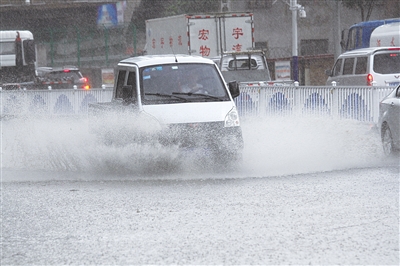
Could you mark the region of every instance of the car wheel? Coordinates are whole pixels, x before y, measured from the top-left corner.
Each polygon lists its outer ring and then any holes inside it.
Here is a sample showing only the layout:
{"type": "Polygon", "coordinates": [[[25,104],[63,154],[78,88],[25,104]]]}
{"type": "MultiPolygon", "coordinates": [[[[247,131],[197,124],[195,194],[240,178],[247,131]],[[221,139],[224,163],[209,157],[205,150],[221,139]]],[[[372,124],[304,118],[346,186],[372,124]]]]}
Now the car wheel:
{"type": "Polygon", "coordinates": [[[394,154],[395,153],[392,136],[391,131],[388,125],[384,125],[382,129],[381,137],[382,141],[382,145],[384,153],[386,156],[390,156],[394,154]]]}

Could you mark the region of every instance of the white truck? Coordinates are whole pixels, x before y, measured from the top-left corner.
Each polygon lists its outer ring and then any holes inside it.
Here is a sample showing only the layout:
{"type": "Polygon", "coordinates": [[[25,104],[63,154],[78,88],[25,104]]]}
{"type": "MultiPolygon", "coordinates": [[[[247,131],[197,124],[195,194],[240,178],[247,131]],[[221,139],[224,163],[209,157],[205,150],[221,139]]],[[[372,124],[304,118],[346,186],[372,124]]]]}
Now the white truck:
{"type": "Polygon", "coordinates": [[[251,86],[270,85],[276,83],[271,81],[270,75],[266,58],[265,53],[261,50],[251,50],[253,51],[235,52],[227,52],[223,53],[223,55],[213,58],[213,60],[221,70],[222,74],[226,80],[230,81],[235,80],[246,86],[251,86]]]}
{"type": "Polygon", "coordinates": [[[370,21],[364,21],[353,25],[347,30],[342,30],[342,38],[341,45],[344,52],[350,51],[352,50],[371,47],[384,46],[395,46],[393,45],[380,45],[375,38],[371,41],[372,34],[377,28],[381,26],[386,25],[393,23],[400,23],[400,18],[391,18],[389,19],[385,19],[370,21]]]}
{"type": "Polygon", "coordinates": [[[33,35],[30,31],[24,30],[7,30],[5,31],[0,31],[0,86],[4,87],[10,84],[33,83],[36,76],[36,50],[33,35]]]}
{"type": "Polygon", "coordinates": [[[146,21],[146,53],[150,55],[179,53],[180,54],[196,55],[212,59],[218,66],[227,81],[234,79],[242,83],[253,84],[262,82],[265,83],[271,81],[269,70],[266,61],[265,54],[259,51],[254,51],[254,21],[252,13],[218,13],[216,14],[188,15],[186,14],[175,16],[152,19],[146,21]],[[241,67],[247,63],[248,67],[241,67]]]}
{"type": "Polygon", "coordinates": [[[79,77],[75,80],[77,70],[70,67],[66,67],[59,71],[62,75],[56,73],[58,72],[50,68],[42,67],[38,69],[36,59],[36,48],[33,33],[27,30],[6,30],[4,31],[0,31],[0,88],[6,90],[30,90],[57,89],[74,88],[74,84],[80,85],[87,82],[82,82],[83,77],[79,77]],[[46,68],[46,72],[42,70],[46,68]]]}

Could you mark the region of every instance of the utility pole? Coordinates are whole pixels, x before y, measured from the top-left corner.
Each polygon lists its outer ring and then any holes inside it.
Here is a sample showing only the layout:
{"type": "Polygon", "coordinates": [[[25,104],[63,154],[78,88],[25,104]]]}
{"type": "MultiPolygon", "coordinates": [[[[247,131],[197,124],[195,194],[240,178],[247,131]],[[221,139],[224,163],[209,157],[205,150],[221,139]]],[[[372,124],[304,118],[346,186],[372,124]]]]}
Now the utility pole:
{"type": "Polygon", "coordinates": [[[297,0],[290,0],[290,9],[292,12],[292,59],[293,57],[292,64],[292,70],[293,80],[294,82],[299,81],[298,68],[298,42],[297,23],[297,13],[298,11],[301,18],[305,18],[306,17],[306,13],[303,6],[297,4],[297,0]]]}
{"type": "MultiPolygon", "coordinates": [[[[297,12],[299,12],[300,19],[301,18],[305,18],[306,16],[306,12],[303,6],[297,4],[297,0],[290,0],[290,5],[286,0],[282,0],[284,3],[289,5],[289,8],[292,12],[292,75],[294,83],[299,81],[298,66],[298,44],[297,23],[297,12]]],[[[279,0],[274,0],[272,4],[273,5],[279,0]]]]}
{"type": "Polygon", "coordinates": [[[339,58],[337,57],[341,54],[342,50],[340,42],[341,42],[341,19],[340,21],[341,15],[341,9],[340,11],[341,6],[340,1],[335,1],[334,14],[334,18],[335,22],[331,24],[335,25],[334,36],[333,41],[334,39],[334,49],[335,47],[334,54],[334,59],[339,58]]]}
{"type": "Polygon", "coordinates": [[[290,9],[292,12],[292,63],[292,69],[293,81],[298,81],[298,44],[297,23],[297,0],[290,0],[290,9]]]}

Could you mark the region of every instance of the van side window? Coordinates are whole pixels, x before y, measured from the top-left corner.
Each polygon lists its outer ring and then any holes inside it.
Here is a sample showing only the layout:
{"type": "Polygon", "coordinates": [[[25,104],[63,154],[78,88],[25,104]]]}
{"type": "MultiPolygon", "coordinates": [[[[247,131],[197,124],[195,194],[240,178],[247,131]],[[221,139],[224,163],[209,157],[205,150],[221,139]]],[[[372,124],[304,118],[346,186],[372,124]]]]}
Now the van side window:
{"type": "Polygon", "coordinates": [[[356,65],[355,74],[366,74],[367,70],[367,57],[357,57],[356,65]]]}
{"type": "Polygon", "coordinates": [[[132,87],[135,91],[136,89],[136,72],[129,72],[128,78],[127,85],[132,85],[132,87]]]}
{"type": "Polygon", "coordinates": [[[335,64],[334,67],[333,72],[333,76],[337,76],[340,75],[341,71],[342,59],[338,59],[335,64]]]}
{"type": "Polygon", "coordinates": [[[129,95],[131,95],[130,97],[134,99],[137,99],[136,88],[136,72],[132,71],[133,72],[129,72],[127,83],[127,85],[131,85],[132,91],[130,91],[129,95]]]}
{"type": "Polygon", "coordinates": [[[354,58],[346,58],[344,61],[343,71],[343,75],[349,75],[353,74],[354,58]]]}
{"type": "Polygon", "coordinates": [[[118,73],[116,89],[116,94],[115,98],[122,98],[123,91],[122,89],[124,85],[126,74],[126,70],[120,70],[118,73]]]}

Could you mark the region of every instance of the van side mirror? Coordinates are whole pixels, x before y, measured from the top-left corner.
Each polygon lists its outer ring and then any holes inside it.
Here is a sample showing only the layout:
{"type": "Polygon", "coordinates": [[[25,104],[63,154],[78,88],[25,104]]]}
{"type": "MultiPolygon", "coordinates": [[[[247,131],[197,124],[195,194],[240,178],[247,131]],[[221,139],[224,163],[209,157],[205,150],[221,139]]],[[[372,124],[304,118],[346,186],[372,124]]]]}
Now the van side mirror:
{"type": "Polygon", "coordinates": [[[236,81],[232,81],[228,83],[228,87],[231,95],[233,99],[234,98],[235,98],[239,96],[240,94],[239,83],[236,81]]]}

